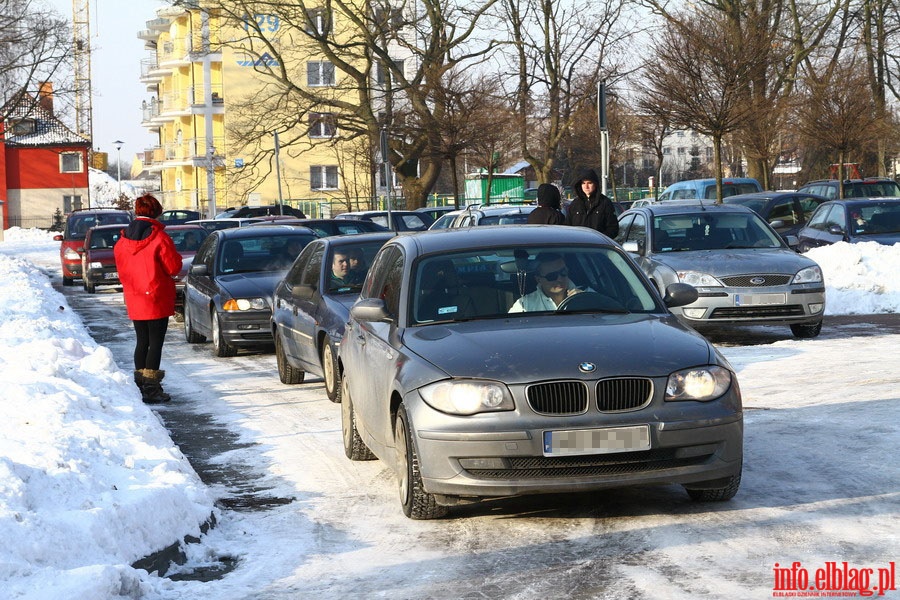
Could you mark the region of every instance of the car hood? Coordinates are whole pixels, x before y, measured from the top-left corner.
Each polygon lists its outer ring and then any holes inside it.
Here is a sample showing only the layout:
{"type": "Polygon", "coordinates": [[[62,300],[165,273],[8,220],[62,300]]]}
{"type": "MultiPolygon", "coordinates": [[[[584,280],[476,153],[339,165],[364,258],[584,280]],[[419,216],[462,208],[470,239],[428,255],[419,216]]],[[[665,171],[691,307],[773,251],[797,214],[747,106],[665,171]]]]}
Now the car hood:
{"type": "Polygon", "coordinates": [[[284,277],[286,271],[278,271],[270,272],[252,272],[221,275],[216,278],[221,289],[233,298],[265,297],[271,305],[274,290],[276,286],[284,277]]]}
{"type": "Polygon", "coordinates": [[[453,377],[468,377],[492,379],[514,384],[546,379],[594,379],[610,376],[666,376],[678,369],[721,362],[707,340],[672,317],[662,318],[658,315],[633,314],[629,315],[544,315],[432,325],[407,329],[402,340],[408,349],[453,377]],[[579,370],[581,363],[594,363],[596,370],[586,375],[579,370]]]}
{"type": "Polygon", "coordinates": [[[739,275],[751,273],[780,273],[793,275],[802,269],[816,265],[814,261],[789,249],[730,249],[726,250],[712,250],[659,253],[653,255],[653,259],[677,271],[688,270],[704,272],[717,277],[739,275]]]}

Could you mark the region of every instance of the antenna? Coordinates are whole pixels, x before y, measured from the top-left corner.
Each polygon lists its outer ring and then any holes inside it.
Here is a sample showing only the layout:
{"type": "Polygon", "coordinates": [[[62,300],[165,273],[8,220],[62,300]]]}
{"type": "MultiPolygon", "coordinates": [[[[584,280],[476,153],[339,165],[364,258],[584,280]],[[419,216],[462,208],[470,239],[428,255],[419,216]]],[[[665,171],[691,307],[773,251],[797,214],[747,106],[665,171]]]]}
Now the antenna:
{"type": "Polygon", "coordinates": [[[89,0],[73,0],[73,43],[75,91],[76,133],[92,143],[92,114],[91,65],[90,54],[91,50],[89,0]]]}

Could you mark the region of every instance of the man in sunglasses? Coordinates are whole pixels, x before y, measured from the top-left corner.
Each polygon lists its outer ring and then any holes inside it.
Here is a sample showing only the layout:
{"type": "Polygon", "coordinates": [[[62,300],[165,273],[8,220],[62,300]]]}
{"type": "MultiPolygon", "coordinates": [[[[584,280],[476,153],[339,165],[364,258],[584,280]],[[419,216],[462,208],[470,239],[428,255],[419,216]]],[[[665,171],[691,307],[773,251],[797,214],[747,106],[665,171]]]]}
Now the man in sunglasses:
{"type": "Polygon", "coordinates": [[[555,253],[540,253],[536,259],[537,266],[535,274],[537,285],[536,290],[519,298],[508,311],[508,313],[546,311],[555,311],[557,307],[566,297],[582,291],[569,280],[567,267],[562,255],[555,253]]]}

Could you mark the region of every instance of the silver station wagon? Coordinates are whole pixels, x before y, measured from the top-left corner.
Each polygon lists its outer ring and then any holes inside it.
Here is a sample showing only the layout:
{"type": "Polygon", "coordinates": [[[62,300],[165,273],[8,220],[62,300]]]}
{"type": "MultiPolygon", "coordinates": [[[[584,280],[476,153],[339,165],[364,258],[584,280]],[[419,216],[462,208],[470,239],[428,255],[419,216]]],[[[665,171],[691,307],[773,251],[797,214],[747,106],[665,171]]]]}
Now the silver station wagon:
{"type": "Polygon", "coordinates": [[[821,269],[814,261],[790,249],[799,242],[795,236],[780,237],[758,214],[745,206],[687,203],[656,204],[628,210],[620,216],[618,240],[626,251],[632,252],[641,268],[661,291],[674,282],[689,283],[698,289],[699,297],[697,301],[673,310],[678,316],[695,328],[722,325],[787,325],[797,338],[812,338],[820,334],[825,307],[825,286],[821,269]]]}
{"type": "Polygon", "coordinates": [[[742,466],[742,406],[738,382],[730,365],[706,339],[679,321],[667,308],[694,302],[697,292],[687,284],[672,283],[661,296],[627,253],[607,237],[588,228],[520,225],[433,231],[394,237],[377,253],[340,342],[338,367],[342,374],[342,426],[344,451],[351,460],[383,459],[396,472],[404,514],[417,520],[444,517],[452,506],[488,498],[530,494],[591,492],[641,484],[682,484],[696,501],[728,500],[739,490],[742,466]]]}

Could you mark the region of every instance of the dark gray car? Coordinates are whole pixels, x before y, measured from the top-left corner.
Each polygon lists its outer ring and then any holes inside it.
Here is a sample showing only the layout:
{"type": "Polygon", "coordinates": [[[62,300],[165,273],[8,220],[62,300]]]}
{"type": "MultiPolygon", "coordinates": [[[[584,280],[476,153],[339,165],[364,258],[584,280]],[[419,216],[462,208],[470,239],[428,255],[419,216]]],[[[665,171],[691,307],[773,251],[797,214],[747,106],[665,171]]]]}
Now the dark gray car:
{"type": "Polygon", "coordinates": [[[382,458],[397,474],[403,513],[414,519],[440,518],[453,506],[484,498],[541,493],[595,492],[608,488],[647,484],[682,484],[695,500],[728,500],[738,491],[742,466],[742,401],[733,369],[707,340],[681,323],[666,307],[693,302],[697,292],[686,284],[669,285],[664,301],[627,254],[607,237],[586,228],[489,226],[397,236],[380,249],[349,319],[339,352],[339,367],[343,375],[342,428],[345,453],[352,460],[382,458]]]}
{"type": "Polygon", "coordinates": [[[900,242],[900,198],[887,197],[883,198],[864,198],[845,200],[834,200],[821,205],[803,229],[798,233],[799,251],[805,252],[813,248],[841,242],[855,243],[868,242],[875,242],[886,245],[893,245],[900,242]]]}

